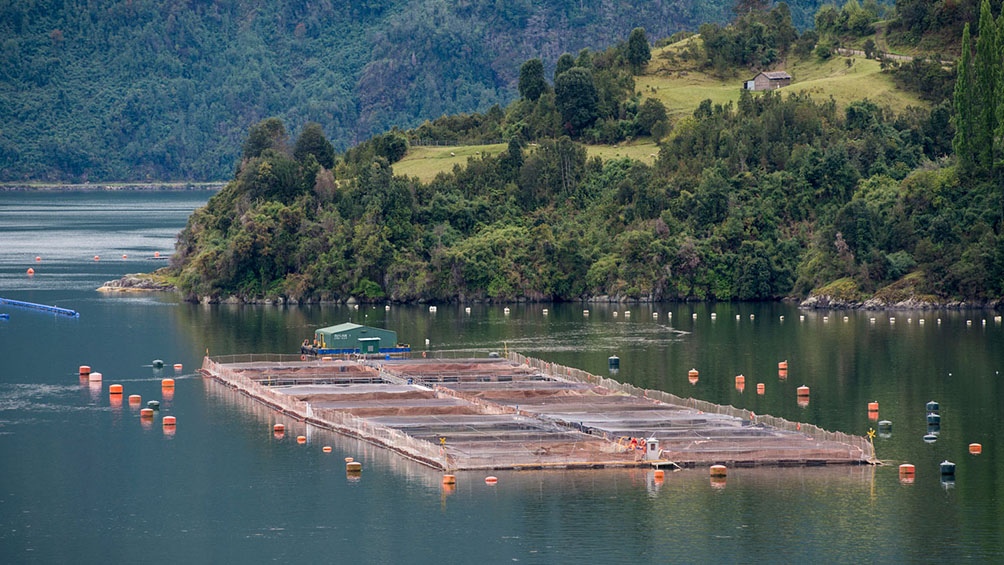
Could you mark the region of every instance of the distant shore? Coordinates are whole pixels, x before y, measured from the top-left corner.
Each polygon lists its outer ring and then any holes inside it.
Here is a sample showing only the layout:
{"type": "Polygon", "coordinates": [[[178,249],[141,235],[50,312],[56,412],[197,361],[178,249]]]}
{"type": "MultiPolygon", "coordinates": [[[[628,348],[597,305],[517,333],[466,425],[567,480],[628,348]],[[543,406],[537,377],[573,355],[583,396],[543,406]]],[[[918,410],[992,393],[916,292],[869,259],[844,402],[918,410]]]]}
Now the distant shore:
{"type": "Polygon", "coordinates": [[[226,182],[168,182],[155,181],[151,182],[102,182],[70,184],[66,183],[16,182],[0,183],[0,192],[29,191],[176,191],[199,190],[218,190],[224,186],[226,182]]]}

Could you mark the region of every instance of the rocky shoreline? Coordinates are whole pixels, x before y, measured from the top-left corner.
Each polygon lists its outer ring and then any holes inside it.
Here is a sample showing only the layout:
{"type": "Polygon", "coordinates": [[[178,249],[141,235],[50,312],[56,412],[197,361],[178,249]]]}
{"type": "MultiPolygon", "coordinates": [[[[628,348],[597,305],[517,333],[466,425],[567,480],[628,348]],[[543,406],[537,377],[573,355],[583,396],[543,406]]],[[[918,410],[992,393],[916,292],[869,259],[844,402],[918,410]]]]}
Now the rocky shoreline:
{"type": "MultiPolygon", "coordinates": [[[[1004,300],[985,301],[975,300],[951,300],[939,301],[929,296],[919,297],[914,295],[900,301],[874,297],[864,300],[850,300],[827,295],[811,295],[797,304],[800,309],[815,310],[908,310],[912,311],[925,310],[1004,310],[1004,300]]],[[[128,274],[119,279],[106,282],[96,290],[103,292],[179,292],[174,285],[158,277],[147,274],[128,274]]],[[[237,304],[292,305],[312,303],[319,303],[322,301],[303,301],[286,297],[246,299],[235,295],[223,298],[211,296],[190,296],[185,299],[204,304],[237,304]]],[[[581,302],[588,304],[634,304],[663,302],[649,297],[634,298],[603,295],[583,299],[581,302]]],[[[361,303],[356,299],[351,297],[346,299],[332,302],[352,305],[361,303]]],[[[543,301],[524,298],[503,303],[523,303],[543,301]]],[[[466,303],[480,303],[485,301],[462,301],[466,303]]],[[[786,299],[786,301],[797,301],[797,299],[786,299]]]]}

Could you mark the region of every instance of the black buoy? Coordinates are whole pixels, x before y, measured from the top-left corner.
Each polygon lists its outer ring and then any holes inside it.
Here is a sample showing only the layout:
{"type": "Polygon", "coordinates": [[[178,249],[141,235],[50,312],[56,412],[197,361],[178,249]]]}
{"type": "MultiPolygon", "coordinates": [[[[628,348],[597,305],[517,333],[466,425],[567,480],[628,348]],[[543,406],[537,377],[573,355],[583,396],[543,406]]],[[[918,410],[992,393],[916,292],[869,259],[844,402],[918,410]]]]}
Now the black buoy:
{"type": "Polygon", "coordinates": [[[936,413],[929,413],[927,416],[927,423],[930,425],[940,425],[940,415],[936,413]]]}
{"type": "Polygon", "coordinates": [[[155,368],[163,368],[164,364],[163,360],[157,359],[156,359],[152,361],[152,366],[155,368]]]}
{"type": "Polygon", "coordinates": [[[148,407],[154,410],[159,410],[160,405],[160,401],[152,400],[147,403],[148,407]]]}
{"type": "Polygon", "coordinates": [[[608,361],[609,369],[614,370],[619,369],[619,361],[620,363],[619,357],[615,356],[609,356],[608,361]]]}
{"type": "Polygon", "coordinates": [[[923,440],[927,443],[933,443],[938,440],[937,439],[937,435],[933,433],[929,433],[923,436],[923,440]]]}
{"type": "Polygon", "coordinates": [[[942,476],[954,476],[956,467],[955,463],[945,460],[940,465],[940,471],[942,476]]]}
{"type": "Polygon", "coordinates": [[[932,400],[926,404],[926,408],[927,412],[932,413],[938,413],[940,408],[938,402],[932,400]]]}

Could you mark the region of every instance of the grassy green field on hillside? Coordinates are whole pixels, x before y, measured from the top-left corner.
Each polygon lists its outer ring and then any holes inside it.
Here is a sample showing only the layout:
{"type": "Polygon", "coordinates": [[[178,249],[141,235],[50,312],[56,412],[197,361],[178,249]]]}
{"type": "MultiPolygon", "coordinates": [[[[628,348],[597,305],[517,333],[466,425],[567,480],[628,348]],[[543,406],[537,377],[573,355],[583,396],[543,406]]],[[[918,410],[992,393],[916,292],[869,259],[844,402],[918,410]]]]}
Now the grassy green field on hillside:
{"type": "MultiPolygon", "coordinates": [[[[880,106],[887,106],[897,113],[909,106],[928,106],[917,95],[897,88],[888,74],[882,73],[880,63],[860,56],[835,56],[827,61],[821,61],[813,55],[805,59],[791,58],[784,68],[793,78],[791,86],[784,88],[784,92],[809,92],[814,98],[827,99],[832,97],[840,107],[857,100],[867,98],[880,106]]],[[[737,101],[744,81],[752,78],[755,73],[747,72],[725,79],[717,78],[697,69],[689,62],[666,60],[667,53],[679,53],[687,42],[698,40],[693,38],[656,50],[645,75],[636,77],[636,89],[645,97],[655,98],[663,102],[672,117],[679,117],[690,114],[702,100],[709,99],[717,105],[737,101]]]]}

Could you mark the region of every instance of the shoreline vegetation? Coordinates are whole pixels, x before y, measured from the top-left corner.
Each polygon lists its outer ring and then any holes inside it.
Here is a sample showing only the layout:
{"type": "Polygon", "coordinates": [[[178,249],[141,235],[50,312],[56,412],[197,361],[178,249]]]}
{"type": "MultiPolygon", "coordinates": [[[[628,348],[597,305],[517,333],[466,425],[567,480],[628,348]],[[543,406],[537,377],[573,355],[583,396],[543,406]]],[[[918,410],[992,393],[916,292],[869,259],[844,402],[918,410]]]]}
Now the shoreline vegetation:
{"type": "MultiPolygon", "coordinates": [[[[820,310],[916,311],[941,310],[1000,310],[1004,304],[1001,300],[938,300],[935,296],[924,295],[859,297],[854,299],[827,294],[813,294],[803,300],[793,297],[778,299],[771,302],[799,302],[799,309],[820,310]]],[[[164,268],[152,273],[142,273],[128,274],[118,279],[105,282],[97,291],[110,293],[163,292],[181,293],[164,268]]],[[[585,304],[623,304],[717,302],[713,300],[655,300],[649,297],[634,298],[625,296],[600,295],[572,301],[557,301],[519,297],[509,300],[480,299],[447,301],[447,303],[492,304],[507,304],[573,302],[585,304]]],[[[250,299],[234,296],[224,298],[205,296],[198,299],[199,303],[210,304],[295,305],[304,304],[358,304],[362,302],[353,297],[337,300],[300,300],[284,297],[250,299]]],[[[428,300],[396,301],[363,301],[368,303],[424,304],[441,302],[428,300]]]]}

